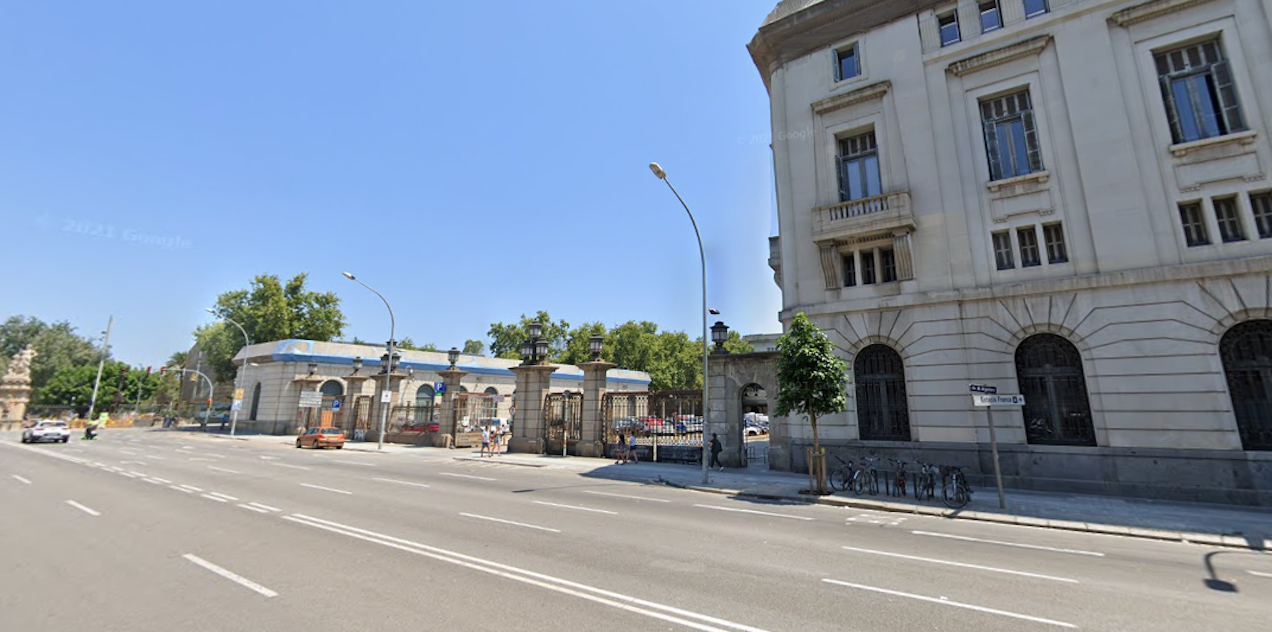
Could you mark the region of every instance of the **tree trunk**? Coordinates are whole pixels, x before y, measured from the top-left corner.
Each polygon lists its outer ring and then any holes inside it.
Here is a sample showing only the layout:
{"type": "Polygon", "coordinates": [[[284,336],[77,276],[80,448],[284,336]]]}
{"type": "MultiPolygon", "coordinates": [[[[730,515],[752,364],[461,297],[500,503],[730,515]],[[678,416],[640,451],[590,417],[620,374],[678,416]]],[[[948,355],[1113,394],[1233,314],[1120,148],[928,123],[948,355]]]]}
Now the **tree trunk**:
{"type": "Polygon", "coordinates": [[[810,413],[809,417],[814,439],[814,458],[810,463],[810,470],[814,475],[815,482],[812,486],[815,493],[819,495],[824,495],[826,478],[825,459],[820,446],[817,425],[816,414],[810,413]]]}

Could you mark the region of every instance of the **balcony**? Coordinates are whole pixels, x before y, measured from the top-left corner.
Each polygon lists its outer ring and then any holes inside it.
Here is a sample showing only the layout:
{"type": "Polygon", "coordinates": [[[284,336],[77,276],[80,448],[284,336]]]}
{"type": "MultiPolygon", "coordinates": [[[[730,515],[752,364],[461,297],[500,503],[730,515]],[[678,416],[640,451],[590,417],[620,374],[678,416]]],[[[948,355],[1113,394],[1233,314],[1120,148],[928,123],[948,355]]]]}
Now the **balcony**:
{"type": "Polygon", "coordinates": [[[858,199],[814,208],[813,239],[818,242],[859,240],[864,237],[891,235],[898,229],[914,230],[915,226],[908,191],[900,191],[867,198],[858,199]]]}

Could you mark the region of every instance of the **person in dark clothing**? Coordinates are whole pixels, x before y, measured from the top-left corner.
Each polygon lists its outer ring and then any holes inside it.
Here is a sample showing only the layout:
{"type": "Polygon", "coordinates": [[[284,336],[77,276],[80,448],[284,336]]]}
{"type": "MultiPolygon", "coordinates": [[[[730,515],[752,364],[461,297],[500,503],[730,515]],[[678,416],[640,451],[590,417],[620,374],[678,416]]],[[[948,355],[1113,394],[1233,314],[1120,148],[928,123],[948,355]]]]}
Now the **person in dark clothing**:
{"type": "Polygon", "coordinates": [[[724,468],[718,459],[719,455],[722,451],[722,445],[718,438],[716,433],[713,433],[710,443],[711,461],[710,467],[717,468],[722,471],[724,468]]]}

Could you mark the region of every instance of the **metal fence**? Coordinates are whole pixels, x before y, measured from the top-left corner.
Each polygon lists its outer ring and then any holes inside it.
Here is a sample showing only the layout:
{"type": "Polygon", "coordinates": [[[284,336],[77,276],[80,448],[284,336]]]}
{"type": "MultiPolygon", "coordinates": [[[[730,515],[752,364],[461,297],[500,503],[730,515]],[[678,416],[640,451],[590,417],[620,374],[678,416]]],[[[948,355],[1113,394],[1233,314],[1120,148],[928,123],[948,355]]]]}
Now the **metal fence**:
{"type": "Polygon", "coordinates": [[[563,435],[567,437],[567,441],[577,441],[581,439],[582,433],[581,427],[583,404],[583,393],[552,393],[545,396],[544,407],[545,422],[544,429],[544,439],[546,440],[549,452],[559,452],[563,435]]]}
{"type": "Polygon", "coordinates": [[[602,413],[608,454],[613,455],[622,437],[636,436],[639,457],[646,460],[695,463],[700,462],[703,437],[703,412],[701,390],[676,391],[607,393],[602,403],[602,413]]]}

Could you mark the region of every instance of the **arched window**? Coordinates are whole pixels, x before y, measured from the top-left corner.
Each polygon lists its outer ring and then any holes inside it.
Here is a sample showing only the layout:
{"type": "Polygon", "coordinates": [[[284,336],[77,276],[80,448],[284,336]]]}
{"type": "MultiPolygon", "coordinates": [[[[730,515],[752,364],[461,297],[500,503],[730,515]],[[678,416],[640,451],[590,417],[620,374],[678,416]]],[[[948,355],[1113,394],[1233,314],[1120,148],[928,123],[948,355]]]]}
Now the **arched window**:
{"type": "Polygon", "coordinates": [[[1017,348],[1015,356],[1018,381],[1025,400],[1023,411],[1027,441],[1032,444],[1095,446],[1096,441],[1080,353],[1074,345],[1063,337],[1052,334],[1036,334],[1025,339],[1017,348]]]}
{"type": "Polygon", "coordinates": [[[416,390],[414,412],[414,420],[421,423],[431,421],[433,417],[434,391],[432,385],[428,384],[423,384],[416,390]]]}
{"type": "Polygon", "coordinates": [[[498,393],[497,389],[494,387],[487,387],[484,391],[485,394],[492,395],[497,395],[498,393]]]}
{"type": "Polygon", "coordinates": [[[344,391],[343,386],[341,383],[335,380],[328,380],[321,385],[320,390],[323,397],[337,397],[342,396],[344,391]]]}
{"type": "Polygon", "coordinates": [[[252,397],[252,401],[250,409],[249,420],[256,420],[259,407],[262,386],[259,382],[253,387],[252,397]]]}
{"type": "Polygon", "coordinates": [[[1235,325],[1221,339],[1220,352],[1243,449],[1248,450],[1272,450],[1272,320],[1255,320],[1235,325]]]}
{"type": "Polygon", "coordinates": [[[860,439],[867,440],[911,441],[903,362],[898,353],[886,345],[874,344],[861,349],[854,360],[854,373],[856,385],[857,411],[860,439]]]}

